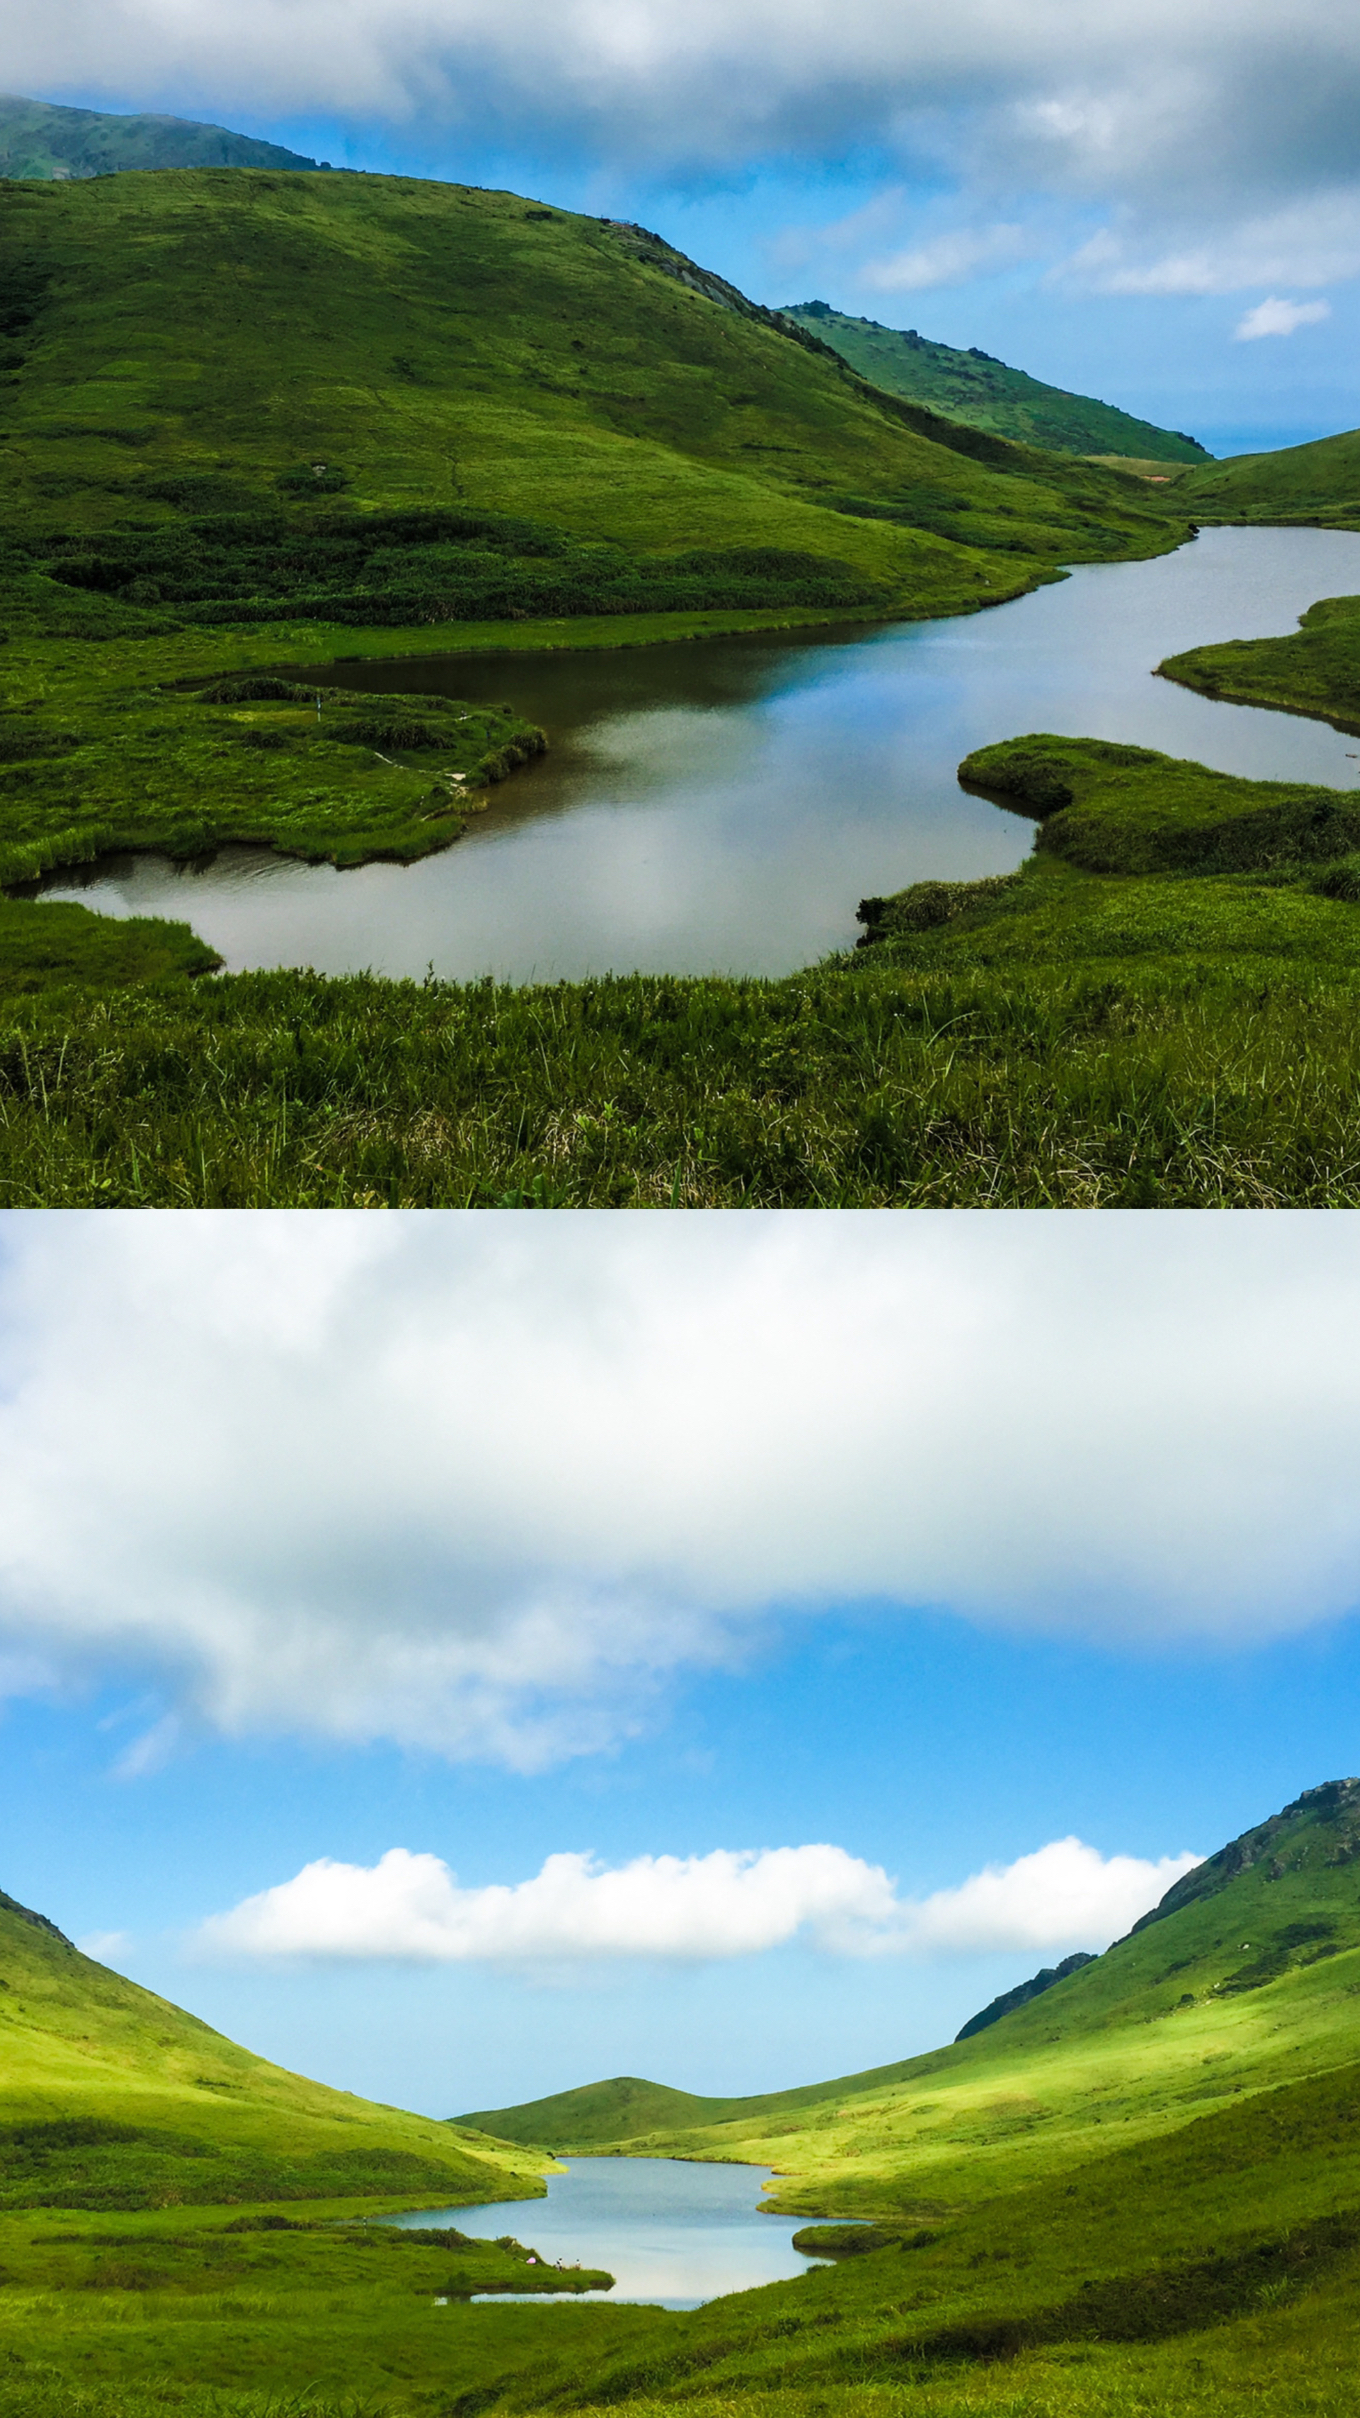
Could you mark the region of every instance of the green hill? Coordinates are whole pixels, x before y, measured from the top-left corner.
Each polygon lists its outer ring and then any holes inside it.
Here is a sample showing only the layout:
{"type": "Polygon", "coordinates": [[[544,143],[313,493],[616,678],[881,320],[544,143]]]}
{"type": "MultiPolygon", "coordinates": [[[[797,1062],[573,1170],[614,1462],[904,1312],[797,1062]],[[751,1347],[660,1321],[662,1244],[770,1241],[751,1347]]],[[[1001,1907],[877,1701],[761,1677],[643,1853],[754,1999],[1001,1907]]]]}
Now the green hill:
{"type": "Polygon", "coordinates": [[[0,1893],[0,2208],[45,2207],[127,2210],[258,2201],[433,2197],[453,2203],[523,2197],[541,2190],[538,2168],[500,2145],[297,2077],[232,2043],[189,2014],[82,1955],[49,1920],[0,1893]]]}
{"type": "Polygon", "coordinates": [[[253,665],[473,642],[623,640],[707,630],[971,610],[1055,575],[1062,561],[1157,553],[1186,534],[1134,480],[965,431],[875,393],[827,350],[638,228],[543,209],[510,195],[404,180],[231,169],[0,185],[0,759],[14,767],[0,814],[0,879],[12,881],[113,848],[159,846],[182,858],[241,837],[344,863],[444,847],[463,829],[453,798],[541,741],[509,717],[415,716],[409,699],[307,725],[303,691],[277,697],[294,715],[204,714],[262,701],[199,683],[253,665]],[[442,798],[429,790],[429,753],[450,773],[442,798]]]}
{"type": "Polygon", "coordinates": [[[1275,524],[1360,528],[1360,430],[1264,454],[1243,455],[1197,469],[1176,485],[1177,504],[1206,523],[1275,524]]]}
{"type": "Polygon", "coordinates": [[[1065,561],[1157,552],[1183,535],[1136,480],[984,438],[878,395],[799,329],[750,304],[645,231],[530,205],[516,196],[402,179],[201,171],[0,188],[3,488],[7,527],[42,578],[100,600],[87,635],[150,639],[169,627],[325,621],[352,628],[430,626],[533,617],[773,607],[809,612],[963,610],[1029,584],[1065,561]]]}
{"type": "Polygon", "coordinates": [[[101,176],[123,171],[202,167],[247,167],[276,170],[316,170],[317,162],[279,146],[211,125],[155,114],[115,114],[55,105],[17,96],[0,96],[0,178],[58,180],[101,176]]]}
{"type": "MultiPolygon", "coordinates": [[[[962,2043],[870,2073],[756,2100],[713,2102],[627,2078],[500,2115],[502,2123],[575,2109],[577,2125],[730,2109],[725,2119],[615,2143],[621,2150],[773,2164],[779,2201],[834,2220],[800,2230],[799,2247],[830,2262],[796,2279],[678,2314],[634,2306],[469,2307],[474,2293],[587,2289],[598,2275],[548,2268],[517,2243],[470,2244],[453,2228],[401,2234],[317,2212],[140,2205],[116,2221],[66,2183],[59,2224],[33,2221],[35,2200],[0,2208],[0,2418],[259,2418],[285,2407],[328,2418],[362,2408],[384,2418],[474,2418],[539,2410],[652,2413],[682,2402],[691,2418],[765,2409],[770,2417],[935,2418],[1152,2418],[1346,2418],[1360,2367],[1360,2085],[1353,2008],[1360,1981],[1360,1780],[1314,1788],[1197,1868],[1124,1940],[962,2043]],[[856,2234],[839,2217],[877,2219],[856,2234]]],[[[47,2018],[44,2071],[59,2029],[70,2053],[159,2073],[181,2054],[204,2080],[244,2079],[272,2115],[300,2086],[123,1983],[117,2011],[52,1929],[12,1908],[0,1912],[6,1979],[63,1973],[80,1987],[64,2025],[47,2018]]],[[[23,2179],[35,2126],[11,2126],[1,2173],[23,2179]]],[[[357,2120],[416,2123],[348,2100],[357,2120]]],[[[462,2137],[459,2152],[495,2156],[486,2136],[462,2137]]],[[[64,2156],[96,2153],[69,2127],[64,2156]]],[[[196,2129],[205,2166],[215,2109],[196,2129]]]]}
{"type": "Polygon", "coordinates": [[[1058,452],[1168,465],[1204,464],[1207,450],[1193,437],[1163,429],[1098,400],[1054,388],[976,348],[960,349],[867,319],[838,312],[822,301],[789,306],[786,315],[833,347],[868,382],[956,421],[1028,445],[1058,452]]]}
{"type": "Polygon", "coordinates": [[[708,2122],[726,2114],[734,2102],[705,2099],[631,2077],[618,2077],[606,2082],[585,2086],[514,2108],[483,2111],[454,2119],[459,2124],[520,2145],[534,2146],[561,2138],[578,2150],[598,2141],[614,2145],[663,2126],[708,2122]]]}
{"type": "MultiPolygon", "coordinates": [[[[1354,2056],[1353,1992],[1360,1986],[1360,1912],[1353,1869],[1360,1852],[1360,1779],[1315,1788],[1189,1875],[1126,1939],[973,2036],[925,2056],[817,2086],[727,2105],[722,2116],[627,2135],[631,2154],[748,2159],[780,2170],[773,2196],[780,2207],[837,2215],[910,2216],[927,2202],[957,2204],[1068,2169],[1101,2148],[1111,2126],[1122,2140],[1151,2139],[1173,2130],[1217,2101],[1326,2072],[1354,2056]]],[[[503,2112],[500,2121],[535,2139],[533,2107],[503,2112]]]]}

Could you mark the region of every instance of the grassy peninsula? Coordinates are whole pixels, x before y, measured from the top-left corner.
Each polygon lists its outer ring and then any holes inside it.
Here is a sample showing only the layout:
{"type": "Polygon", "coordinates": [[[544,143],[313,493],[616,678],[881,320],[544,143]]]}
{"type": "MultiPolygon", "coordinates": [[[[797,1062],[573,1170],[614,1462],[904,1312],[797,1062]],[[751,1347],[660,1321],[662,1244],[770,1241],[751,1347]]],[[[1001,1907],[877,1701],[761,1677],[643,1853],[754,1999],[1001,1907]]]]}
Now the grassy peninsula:
{"type": "MultiPolygon", "coordinates": [[[[448,2125],[448,2155],[499,2162],[503,2188],[543,2164],[545,2134],[560,2148],[619,2152],[773,2164],[775,2203],[813,2218],[797,2239],[830,2263],[800,2278],[677,2314],[629,2306],[471,2307],[472,2291],[586,2288],[601,2277],[542,2268],[519,2242],[469,2243],[454,2226],[399,2235],[361,2219],[383,2203],[282,2197],[164,2205],[139,2197],[146,2144],[106,2129],[96,2154],[129,2188],[93,2199],[79,2149],[83,2081],[68,2088],[59,2182],[49,2189],[27,2145],[45,2126],[14,2126],[0,2230],[0,2410],[6,2418],[302,2418],[475,2418],[488,2411],[767,2412],[769,2418],[890,2418],[908,2402],[924,2418],[1223,2418],[1247,2402],[1265,2418],[1337,2418],[1352,2405],[1360,2341],[1360,2081],[1352,2013],[1360,1960],[1354,1869],[1360,1850],[1360,1780],[1315,1787],[1192,1871],[1126,1939],[968,2039],[876,2071],[749,2100],[704,2100],[632,2079],[497,2112],[514,2145],[448,2125]]],[[[200,2172],[227,2116],[207,2077],[232,2072],[261,2098],[280,2085],[190,2019],[115,1984],[155,2013],[171,2065],[191,2033],[203,2067],[200,2172]]],[[[61,1966],[74,2015],[100,2036],[109,1978],[48,1939],[36,1969],[61,1966]]],[[[378,2118],[413,2131],[420,2122],[346,2101],[376,2143],[378,2118]]],[[[27,1922],[0,1913],[0,1950],[27,1922]]]]}
{"type": "Polygon", "coordinates": [[[1195,649],[1165,660],[1158,668],[1162,675],[1211,697],[1320,717],[1347,731],[1360,731],[1360,596],[1322,599],[1301,616],[1298,632],[1281,638],[1241,641],[1195,649]]]}

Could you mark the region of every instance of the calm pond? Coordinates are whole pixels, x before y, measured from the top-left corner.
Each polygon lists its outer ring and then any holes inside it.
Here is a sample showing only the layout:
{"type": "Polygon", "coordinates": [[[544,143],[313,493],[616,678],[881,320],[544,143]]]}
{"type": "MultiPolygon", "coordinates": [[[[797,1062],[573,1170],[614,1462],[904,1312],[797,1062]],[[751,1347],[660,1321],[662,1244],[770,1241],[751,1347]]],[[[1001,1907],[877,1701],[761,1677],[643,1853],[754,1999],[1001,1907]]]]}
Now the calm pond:
{"type": "Polygon", "coordinates": [[[644,2301],[675,2309],[695,2307],[715,2297],[802,2274],[814,2263],[791,2250],[791,2236],[807,2219],[762,2215],[757,2209],[771,2170],[741,2165],[603,2157],[572,2160],[567,2172],[547,2178],[547,2198],[406,2213],[384,2221],[407,2227],[451,2226],[480,2239],[512,2234],[548,2260],[604,2269],[616,2278],[614,2291],[570,2298],[644,2301]]]}
{"type": "Polygon", "coordinates": [[[368,689],[424,689],[517,707],[548,730],[551,754],[507,781],[461,843],[411,868],[377,865],[339,874],[253,850],[223,850],[206,867],[176,868],[161,857],[126,858],[57,878],[46,891],[118,914],[162,914],[189,920],[235,970],[307,963],[320,970],[528,981],[619,971],[787,973],[853,941],[857,900],[927,877],[970,878],[1014,868],[1030,850],[1034,826],[958,789],[957,762],[976,746],[1036,729],[1138,742],[1239,774],[1354,785],[1357,743],[1317,722],[1209,701],[1149,676],[1159,659],[1195,644],[1282,633],[1320,596],[1360,592],[1360,533],[1216,528],[1174,554],[1143,563],[1078,568],[1064,582],[976,616],[847,633],[717,640],[598,654],[430,656],[335,666],[325,677],[368,689]]]}

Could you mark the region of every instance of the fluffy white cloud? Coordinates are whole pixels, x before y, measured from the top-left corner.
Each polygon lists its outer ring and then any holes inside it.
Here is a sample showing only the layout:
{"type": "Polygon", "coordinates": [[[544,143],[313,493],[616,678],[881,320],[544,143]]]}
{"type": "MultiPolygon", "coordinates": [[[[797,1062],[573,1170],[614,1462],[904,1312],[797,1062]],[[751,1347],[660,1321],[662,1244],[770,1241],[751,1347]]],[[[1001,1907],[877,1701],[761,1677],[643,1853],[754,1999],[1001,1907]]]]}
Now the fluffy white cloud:
{"type": "Polygon", "coordinates": [[[535,1878],[516,1884],[462,1889],[446,1864],[434,1855],[391,1849],[370,1869],[323,1859],[200,1926],[194,1944],[209,1955],[469,1962],[559,1962],[621,1958],[722,1959],[759,1953],[801,1936],[818,1948],[847,1955],[891,1951],[937,1954],[1105,1945],[1147,1910],[1198,1858],[1106,1858],[1073,1837],[917,1902],[899,1900],[886,1872],[828,1844],[683,1858],[644,1856],[611,1871],[584,1854],[551,1855],[535,1878]]]}
{"type": "Polygon", "coordinates": [[[935,1893],[906,1910],[905,1940],[918,1951],[963,1953],[1005,1948],[1043,1950],[1080,1945],[1104,1947],[1158,1902],[1173,1883],[1203,1860],[1190,1852],[1151,1861],[1127,1856],[1104,1857],[1074,1836],[1051,1843],[1005,1867],[990,1866],[955,1888],[935,1893]]]}
{"type": "Polygon", "coordinates": [[[963,175],[980,193],[1017,180],[1110,198],[1137,194],[1158,206],[1177,188],[1190,216],[1240,217],[1250,194],[1312,189],[1350,172],[1360,77],[1360,18],[1338,0],[1208,0],[1111,0],[1078,9],[1063,0],[957,0],[948,9],[911,0],[697,0],[681,9],[668,0],[52,0],[42,9],[10,10],[0,71],[5,89],[58,93],[78,74],[82,99],[101,93],[134,108],[160,104],[262,121],[337,112],[407,122],[427,141],[442,127],[455,174],[466,143],[532,145],[540,161],[558,144],[591,161],[724,169],[751,156],[825,158],[887,146],[907,165],[963,175]]]}
{"type": "MultiPolygon", "coordinates": [[[[636,1220],[514,1213],[428,1216],[74,1214],[15,1218],[0,1232],[0,1644],[13,1673],[118,1674],[159,1685],[164,1711],[225,1731],[394,1740],[531,1767],[624,1734],[678,1669],[735,1663],[770,1623],[857,1601],[944,1608],[973,1621],[1155,1648],[1276,1638],[1350,1611],[1360,1596],[1360,1254],[1353,1212],[1295,1216],[666,1214],[636,1220]]],[[[135,1753],[154,1759],[173,1742],[168,1728],[135,1753]]]]}
{"type": "Polygon", "coordinates": [[[1271,296],[1245,314],[1234,331],[1236,340],[1248,341],[1270,336],[1289,336],[1301,327],[1323,321],[1331,315],[1330,305],[1324,301],[1301,303],[1271,296]]]}

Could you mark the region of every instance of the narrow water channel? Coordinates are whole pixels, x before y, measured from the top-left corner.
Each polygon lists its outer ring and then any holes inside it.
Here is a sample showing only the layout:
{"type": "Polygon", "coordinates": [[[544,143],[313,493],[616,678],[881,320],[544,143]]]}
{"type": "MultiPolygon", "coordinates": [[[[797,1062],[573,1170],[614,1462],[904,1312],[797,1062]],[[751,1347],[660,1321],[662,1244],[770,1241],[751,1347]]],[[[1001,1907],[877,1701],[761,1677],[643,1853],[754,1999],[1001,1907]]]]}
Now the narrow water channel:
{"type": "Polygon", "coordinates": [[[749,2166],[632,2158],[572,2158],[566,2172],[548,2177],[547,2198],[405,2213],[385,2221],[406,2227],[451,2226],[482,2240],[511,2234],[549,2261],[607,2270],[616,2278],[613,2291],[569,2297],[642,2302],[675,2309],[693,2308],[721,2295],[800,2275],[814,2263],[791,2249],[791,2236],[807,2220],[763,2214],[757,2209],[771,2170],[749,2166]]]}
{"type": "Polygon", "coordinates": [[[230,970],[307,963],[322,971],[541,981],[615,971],[784,973],[853,942],[857,900],[925,878],[970,878],[1014,868],[1031,848],[1033,825],[959,791],[956,765],[974,747],[1036,729],[1133,741],[1243,774],[1354,786],[1358,743],[1317,722],[1209,701],[1151,676],[1161,658],[1195,644],[1288,632],[1306,606],[1325,595],[1360,592],[1360,533],[1219,528],[1153,562],[1079,568],[1060,584],[975,616],[877,630],[707,641],[598,654],[431,656],[335,666],[325,677],[370,689],[428,690],[514,706],[548,729],[551,754],[505,783],[462,842],[413,868],[376,865],[340,874],[254,850],[224,849],[206,867],[178,868],[155,856],[117,860],[53,881],[45,895],[78,899],[114,915],[163,914],[187,920],[221,951],[230,970]]]}

